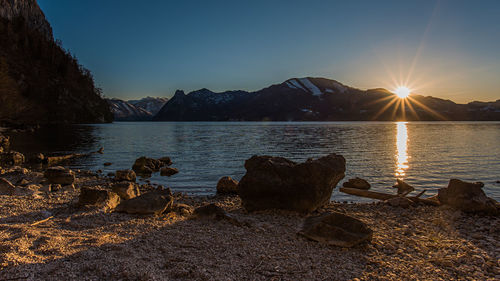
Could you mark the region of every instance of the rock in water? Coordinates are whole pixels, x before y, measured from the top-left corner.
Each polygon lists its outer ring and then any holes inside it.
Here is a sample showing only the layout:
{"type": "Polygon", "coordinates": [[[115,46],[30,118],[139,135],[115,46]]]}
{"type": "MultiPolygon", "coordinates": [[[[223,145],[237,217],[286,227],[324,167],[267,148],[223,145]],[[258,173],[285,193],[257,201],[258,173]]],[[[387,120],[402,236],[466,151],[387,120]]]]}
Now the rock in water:
{"type": "Polygon", "coordinates": [[[75,181],[75,177],[74,172],[70,170],[63,167],[58,166],[54,167],[49,167],[45,172],[43,177],[47,178],[48,183],[55,184],[67,185],[71,184],[75,181]]]}
{"type": "Polygon", "coordinates": [[[451,179],[447,187],[438,190],[438,199],[441,204],[448,205],[454,208],[459,209],[465,212],[473,212],[498,213],[495,200],[486,196],[482,188],[485,184],[481,183],[473,183],[462,181],[458,179],[451,179]]]}
{"type": "Polygon", "coordinates": [[[82,187],[80,192],[78,204],[82,206],[88,205],[100,207],[104,207],[108,209],[114,209],[120,202],[120,197],[115,193],[107,190],[95,189],[84,187],[82,187]]]}
{"type": "Polygon", "coordinates": [[[371,186],[367,181],[358,177],[357,177],[353,179],[350,179],[346,182],[343,183],[343,187],[359,189],[365,190],[369,190],[371,186]]]}
{"type": "Polygon", "coordinates": [[[173,162],[172,161],[170,158],[171,157],[163,157],[157,160],[161,161],[164,165],[168,166],[172,165],[173,162]]]}
{"type": "Polygon", "coordinates": [[[416,189],[413,187],[402,180],[401,179],[397,179],[397,183],[393,186],[393,188],[397,188],[397,195],[408,194],[416,189]]]}
{"type": "Polygon", "coordinates": [[[136,174],[134,171],[130,170],[117,170],[115,176],[115,180],[120,181],[128,181],[135,182],[136,180],[136,174]]]}
{"type": "Polygon", "coordinates": [[[317,216],[310,217],[305,220],[302,230],[298,233],[301,235],[312,240],[331,245],[343,247],[352,247],[364,241],[370,241],[374,232],[361,221],[357,219],[338,212],[330,212],[317,216]]]}
{"type": "Polygon", "coordinates": [[[153,191],[128,200],[124,201],[117,206],[116,211],[119,212],[123,212],[131,214],[145,214],[143,215],[153,214],[157,215],[162,213],[168,209],[172,208],[173,202],[173,197],[166,192],[162,191],[153,191]]]}
{"type": "Polygon", "coordinates": [[[140,195],[140,192],[137,186],[133,182],[129,182],[125,181],[126,182],[120,182],[113,185],[112,190],[119,195],[121,199],[128,200],[136,197],[140,195]]]}
{"type": "Polygon", "coordinates": [[[225,176],[220,179],[217,184],[217,194],[237,194],[238,192],[238,181],[235,180],[228,176],[225,176]]]}
{"type": "Polygon", "coordinates": [[[179,172],[178,169],[169,167],[165,167],[160,170],[160,175],[163,176],[171,176],[178,173],[179,172]]]}
{"type": "Polygon", "coordinates": [[[165,165],[162,161],[142,156],[136,160],[132,168],[133,171],[140,175],[149,175],[153,173],[153,172],[157,172],[165,165]]]}
{"type": "Polygon", "coordinates": [[[243,206],[249,211],[269,209],[281,209],[292,210],[300,212],[311,212],[329,202],[333,190],[339,181],[344,177],[345,169],[345,160],[343,156],[334,154],[329,155],[315,160],[310,159],[303,163],[298,164],[282,157],[260,156],[253,156],[245,162],[245,167],[247,172],[241,180],[238,186],[238,193],[242,200],[243,206]]]}
{"type": "Polygon", "coordinates": [[[16,189],[14,185],[9,181],[7,179],[1,178],[0,179],[0,195],[13,195],[16,189]]]}

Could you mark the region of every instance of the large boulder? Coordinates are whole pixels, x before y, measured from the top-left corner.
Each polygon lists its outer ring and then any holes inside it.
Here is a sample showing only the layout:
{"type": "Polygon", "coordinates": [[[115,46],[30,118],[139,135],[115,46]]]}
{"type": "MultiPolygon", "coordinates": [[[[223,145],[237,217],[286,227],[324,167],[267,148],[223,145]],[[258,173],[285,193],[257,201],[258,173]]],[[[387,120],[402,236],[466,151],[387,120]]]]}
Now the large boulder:
{"type": "Polygon", "coordinates": [[[44,176],[47,180],[48,183],[53,184],[70,185],[71,183],[72,185],[75,180],[75,176],[74,172],[69,169],[59,166],[55,166],[57,167],[50,167],[45,171],[44,176]]]}
{"type": "Polygon", "coordinates": [[[135,182],[136,180],[136,174],[134,171],[130,170],[117,170],[115,176],[115,180],[120,181],[128,181],[135,182]]]}
{"type": "Polygon", "coordinates": [[[365,223],[357,219],[338,212],[330,212],[320,215],[307,218],[299,234],[309,239],[325,244],[343,247],[352,247],[364,241],[371,241],[373,233],[371,229],[367,227],[365,223]]]}
{"type": "Polygon", "coordinates": [[[93,188],[83,187],[82,186],[79,197],[78,204],[82,206],[86,206],[91,205],[89,206],[103,207],[107,209],[114,209],[120,202],[120,197],[116,193],[106,190],[93,188]]]}
{"type": "Polygon", "coordinates": [[[148,175],[154,173],[152,172],[157,172],[165,165],[162,161],[142,156],[136,160],[132,167],[132,169],[136,174],[143,175],[148,175]]]}
{"type": "Polygon", "coordinates": [[[371,186],[367,181],[361,178],[357,177],[356,178],[350,179],[346,182],[343,183],[343,187],[350,188],[352,188],[364,190],[369,190],[371,186]]]}
{"type": "Polygon", "coordinates": [[[494,199],[487,197],[482,188],[484,184],[479,182],[473,183],[462,181],[458,179],[451,179],[447,187],[438,190],[438,199],[441,204],[447,205],[465,212],[473,212],[498,213],[497,203],[494,199]]]}
{"type": "Polygon", "coordinates": [[[126,181],[122,182],[119,182],[113,185],[112,188],[113,192],[117,193],[120,197],[121,199],[128,200],[136,197],[140,195],[140,192],[138,188],[135,183],[126,181]]]}
{"type": "Polygon", "coordinates": [[[228,176],[223,176],[225,177],[220,178],[217,184],[216,188],[217,194],[237,194],[238,192],[238,181],[235,180],[228,176]]]}
{"type": "Polygon", "coordinates": [[[168,191],[152,191],[129,200],[123,201],[116,207],[115,211],[119,212],[123,212],[131,214],[141,214],[145,215],[152,214],[157,215],[162,213],[169,209],[171,209],[173,204],[173,198],[168,191]]]}
{"type": "Polygon", "coordinates": [[[345,161],[344,156],[333,154],[315,160],[310,159],[303,163],[298,164],[282,157],[260,156],[253,156],[245,162],[245,167],[247,171],[239,183],[238,188],[239,197],[241,197],[243,206],[249,211],[269,209],[281,209],[292,210],[300,212],[310,212],[315,210],[329,202],[333,190],[339,181],[344,177],[345,169],[345,161]]]}

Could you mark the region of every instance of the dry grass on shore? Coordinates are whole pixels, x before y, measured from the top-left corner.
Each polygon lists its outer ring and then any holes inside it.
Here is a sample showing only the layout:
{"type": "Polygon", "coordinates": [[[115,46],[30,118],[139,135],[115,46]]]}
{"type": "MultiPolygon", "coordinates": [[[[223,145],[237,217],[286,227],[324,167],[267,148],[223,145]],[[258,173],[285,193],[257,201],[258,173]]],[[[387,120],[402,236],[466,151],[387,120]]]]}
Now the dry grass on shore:
{"type": "Polygon", "coordinates": [[[385,204],[348,204],[332,203],[320,211],[333,210],[344,212],[365,222],[374,230],[373,242],[348,249],[323,245],[296,235],[306,216],[290,212],[276,211],[248,213],[243,210],[238,197],[226,197],[208,198],[177,196],[176,201],[196,206],[215,201],[245,226],[238,226],[223,220],[192,219],[173,213],[155,217],[102,212],[102,210],[76,208],[74,204],[79,191],[65,193],[57,192],[38,199],[26,196],[0,196],[0,280],[383,280],[500,280],[500,217],[484,217],[464,214],[453,210],[428,206],[411,207],[407,209],[391,207],[385,204]],[[49,220],[33,225],[49,216],[54,216],[49,220]]]}

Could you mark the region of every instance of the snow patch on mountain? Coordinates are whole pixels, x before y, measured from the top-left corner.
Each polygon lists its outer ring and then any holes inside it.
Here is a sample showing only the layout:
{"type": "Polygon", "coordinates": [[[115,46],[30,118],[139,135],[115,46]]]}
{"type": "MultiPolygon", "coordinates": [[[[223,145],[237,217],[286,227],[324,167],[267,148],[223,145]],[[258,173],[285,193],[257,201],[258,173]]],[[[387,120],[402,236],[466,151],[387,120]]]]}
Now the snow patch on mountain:
{"type": "Polygon", "coordinates": [[[308,88],[311,93],[315,96],[321,96],[322,94],[321,90],[315,85],[307,78],[300,78],[299,80],[304,86],[308,88]]]}
{"type": "Polygon", "coordinates": [[[294,86],[297,89],[301,89],[305,91],[307,91],[296,79],[292,79],[288,81],[292,84],[290,85],[294,86]]]}

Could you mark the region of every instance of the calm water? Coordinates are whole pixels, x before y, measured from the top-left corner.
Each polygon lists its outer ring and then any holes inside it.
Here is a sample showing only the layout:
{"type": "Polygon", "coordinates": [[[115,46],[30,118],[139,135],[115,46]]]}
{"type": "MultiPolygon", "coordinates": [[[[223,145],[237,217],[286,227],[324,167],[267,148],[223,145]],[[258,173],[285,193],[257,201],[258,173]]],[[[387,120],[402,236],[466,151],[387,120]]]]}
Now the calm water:
{"type": "MultiPolygon", "coordinates": [[[[391,187],[397,177],[403,178],[418,189],[429,189],[431,195],[437,189],[446,185],[450,178],[484,182],[486,194],[500,200],[500,184],[496,183],[500,178],[500,122],[313,122],[274,122],[270,123],[254,122],[124,122],[111,124],[77,126],[69,128],[44,129],[32,135],[19,134],[13,136],[14,148],[26,152],[42,152],[46,154],[59,154],[96,151],[100,147],[104,147],[106,153],[70,162],[71,167],[95,170],[102,169],[105,173],[131,167],[135,159],[143,155],[154,158],[170,156],[181,173],[170,177],[153,176],[150,181],[171,187],[175,190],[195,194],[214,194],[217,180],[224,175],[239,179],[245,174],[244,161],[254,155],[269,155],[286,157],[296,161],[303,161],[311,157],[318,157],[331,153],[343,154],[347,161],[346,179],[357,176],[367,179],[375,190],[394,192],[391,187]],[[113,162],[112,166],[104,167],[103,162],[113,162]]],[[[339,193],[337,188],[333,195],[332,200],[360,200],[339,193]]]]}

